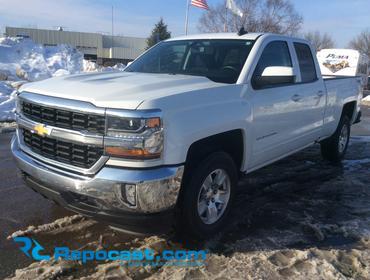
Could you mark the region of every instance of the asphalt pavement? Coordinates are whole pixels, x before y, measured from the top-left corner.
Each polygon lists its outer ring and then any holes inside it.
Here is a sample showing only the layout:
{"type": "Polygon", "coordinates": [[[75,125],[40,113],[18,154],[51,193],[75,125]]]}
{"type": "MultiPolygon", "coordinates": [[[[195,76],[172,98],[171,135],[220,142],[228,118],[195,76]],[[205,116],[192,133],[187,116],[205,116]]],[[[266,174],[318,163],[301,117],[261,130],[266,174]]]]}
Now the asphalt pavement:
{"type": "MultiPolygon", "coordinates": [[[[269,209],[264,215],[254,209],[258,209],[258,205],[265,204],[272,200],[276,199],[276,191],[270,192],[265,190],[281,185],[283,186],[279,195],[284,194],[284,185],[289,186],[290,190],[294,186],[302,186],[323,184],[326,180],[347,177],[351,180],[356,180],[356,171],[363,181],[364,172],[367,172],[368,182],[370,186],[370,174],[366,164],[361,165],[364,159],[370,158],[367,151],[370,137],[370,107],[362,107],[362,122],[352,127],[352,144],[349,148],[349,152],[343,167],[331,167],[320,159],[319,152],[317,145],[256,172],[241,181],[240,186],[249,185],[239,197],[240,209],[244,209],[242,205],[254,198],[252,202],[243,215],[252,212],[247,227],[243,227],[244,222],[238,225],[238,220],[234,221],[236,225],[228,234],[227,241],[239,239],[258,229],[269,227],[272,223],[284,221],[267,213],[275,209],[269,209]]],[[[42,225],[73,214],[41,196],[25,186],[13,161],[10,150],[10,141],[12,132],[0,134],[0,265],[0,278],[12,274],[16,268],[24,267],[30,264],[31,260],[23,255],[12,241],[6,240],[7,236],[18,230],[25,229],[29,226],[42,225]]],[[[102,228],[98,226],[92,230],[98,233],[102,228]]],[[[59,240],[64,240],[63,235],[59,235],[59,240]]],[[[340,238],[331,242],[342,242],[340,238]]]]}

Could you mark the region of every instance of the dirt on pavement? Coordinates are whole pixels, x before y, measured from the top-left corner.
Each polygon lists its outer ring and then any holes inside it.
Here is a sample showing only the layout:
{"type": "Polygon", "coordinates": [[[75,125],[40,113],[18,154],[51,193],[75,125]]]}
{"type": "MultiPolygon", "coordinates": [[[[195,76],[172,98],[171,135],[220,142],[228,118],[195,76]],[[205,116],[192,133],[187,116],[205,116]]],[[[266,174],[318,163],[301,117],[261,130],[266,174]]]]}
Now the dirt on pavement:
{"type": "Polygon", "coordinates": [[[103,279],[269,279],[370,279],[370,128],[369,124],[370,110],[364,106],[364,122],[354,128],[354,136],[351,140],[346,157],[342,164],[335,166],[321,159],[319,146],[317,145],[250,174],[240,181],[236,205],[230,225],[224,232],[205,242],[192,241],[184,239],[180,240],[171,234],[160,236],[134,237],[113,231],[104,225],[64,210],[44,199],[34,194],[23,186],[19,178],[6,175],[15,173],[13,164],[4,154],[1,145],[0,164],[8,169],[2,172],[0,213],[11,213],[3,215],[0,226],[5,226],[5,232],[1,237],[1,245],[0,262],[2,277],[8,276],[14,279],[103,279]],[[209,251],[205,264],[198,267],[182,267],[167,265],[159,267],[131,267],[118,262],[94,262],[86,264],[70,261],[45,261],[32,263],[17,247],[10,238],[17,235],[25,235],[36,239],[49,254],[55,246],[67,246],[73,249],[106,249],[127,250],[150,248],[158,252],[168,249],[204,249],[209,251]],[[10,201],[3,206],[5,196],[10,201]],[[20,192],[28,193],[25,198],[20,192]]]}

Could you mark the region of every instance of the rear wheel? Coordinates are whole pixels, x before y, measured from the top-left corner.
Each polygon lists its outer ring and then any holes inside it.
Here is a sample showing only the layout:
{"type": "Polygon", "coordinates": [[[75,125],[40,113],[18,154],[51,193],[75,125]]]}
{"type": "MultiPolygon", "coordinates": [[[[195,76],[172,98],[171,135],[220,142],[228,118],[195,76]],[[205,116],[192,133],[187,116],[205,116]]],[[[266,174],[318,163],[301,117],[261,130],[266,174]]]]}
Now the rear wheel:
{"type": "Polygon", "coordinates": [[[233,160],[227,153],[221,152],[215,152],[197,165],[187,176],[189,176],[184,185],[180,205],[179,215],[177,219],[179,223],[178,227],[180,231],[184,231],[194,237],[199,238],[205,238],[223,230],[227,222],[227,218],[230,211],[234,196],[234,192],[237,182],[237,169],[233,160]]]}
{"type": "Polygon", "coordinates": [[[321,142],[321,151],[323,158],[328,160],[332,162],[338,162],[342,160],[346,152],[348,145],[350,137],[350,121],[347,115],[343,115],[340,120],[338,127],[334,134],[329,138],[321,142]]]}

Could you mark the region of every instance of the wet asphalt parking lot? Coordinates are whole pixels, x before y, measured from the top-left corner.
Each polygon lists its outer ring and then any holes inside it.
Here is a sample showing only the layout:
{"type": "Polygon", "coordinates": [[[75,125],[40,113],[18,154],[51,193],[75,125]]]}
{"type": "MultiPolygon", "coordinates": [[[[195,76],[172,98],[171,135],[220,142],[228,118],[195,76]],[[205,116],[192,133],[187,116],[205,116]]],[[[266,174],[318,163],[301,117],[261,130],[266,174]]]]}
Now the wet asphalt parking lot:
{"type": "Polygon", "coordinates": [[[48,227],[37,227],[74,214],[56,205],[25,187],[12,159],[9,144],[12,133],[0,133],[0,278],[13,275],[16,269],[23,268],[15,275],[20,279],[26,277],[48,279],[50,271],[55,271],[56,279],[77,277],[98,278],[114,273],[136,279],[153,278],[169,279],[173,277],[184,278],[188,277],[204,279],[222,277],[275,279],[284,278],[308,279],[312,277],[332,279],[368,279],[370,271],[370,108],[363,106],[363,122],[352,127],[352,136],[345,160],[341,165],[334,166],[321,159],[318,144],[312,147],[248,175],[240,181],[237,200],[231,225],[225,232],[204,243],[181,241],[170,235],[138,238],[114,232],[104,225],[85,218],[75,217],[48,227]],[[30,226],[35,226],[37,230],[30,230],[28,234],[36,238],[48,251],[54,246],[67,244],[78,249],[86,245],[127,248],[140,248],[154,244],[172,248],[176,247],[206,249],[210,251],[208,263],[204,267],[191,269],[171,267],[141,271],[124,270],[116,268],[99,270],[94,266],[68,266],[59,275],[55,264],[42,264],[42,269],[37,265],[29,266],[32,261],[21,253],[15,244],[6,237],[19,230],[24,230],[30,226]]]}

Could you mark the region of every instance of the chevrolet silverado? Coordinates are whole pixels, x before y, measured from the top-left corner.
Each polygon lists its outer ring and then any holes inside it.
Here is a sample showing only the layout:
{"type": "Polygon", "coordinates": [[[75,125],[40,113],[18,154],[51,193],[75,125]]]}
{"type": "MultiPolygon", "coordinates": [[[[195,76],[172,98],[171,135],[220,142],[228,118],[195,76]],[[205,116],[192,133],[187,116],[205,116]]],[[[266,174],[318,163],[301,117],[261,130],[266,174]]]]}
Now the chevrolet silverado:
{"type": "Polygon", "coordinates": [[[17,100],[17,130],[12,142],[12,152],[28,186],[44,196],[73,211],[107,222],[113,227],[136,233],[155,232],[174,225],[177,230],[202,238],[221,231],[229,219],[237,188],[237,178],[319,142],[325,160],[337,162],[343,158],[348,145],[351,125],[359,119],[361,94],[359,77],[322,79],[314,48],[308,42],[301,39],[272,34],[243,34],[220,33],[187,36],[163,41],[144,53],[122,72],[104,72],[57,77],[25,85],[19,90],[17,100]]]}

